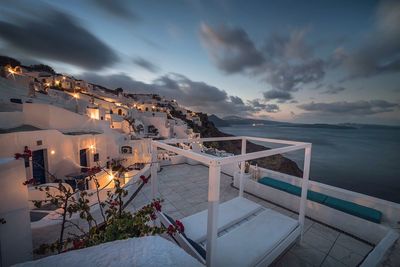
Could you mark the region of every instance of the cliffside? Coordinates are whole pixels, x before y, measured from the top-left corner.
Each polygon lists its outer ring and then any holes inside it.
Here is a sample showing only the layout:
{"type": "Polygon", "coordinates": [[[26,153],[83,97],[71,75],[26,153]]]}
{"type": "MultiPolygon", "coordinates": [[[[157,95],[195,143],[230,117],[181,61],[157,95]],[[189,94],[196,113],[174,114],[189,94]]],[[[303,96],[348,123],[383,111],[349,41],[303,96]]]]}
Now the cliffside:
{"type": "MultiPolygon", "coordinates": [[[[295,162],[291,160],[280,155],[275,155],[269,157],[255,160],[250,163],[253,164],[258,164],[258,166],[267,168],[272,170],[277,171],[291,175],[302,177],[302,171],[295,162]]],[[[214,122],[209,121],[207,114],[199,113],[198,114],[202,122],[202,126],[200,127],[196,125],[190,125],[194,131],[200,133],[202,137],[221,137],[232,136],[232,135],[224,133],[218,130],[213,123],[214,122]]],[[[205,145],[214,147],[218,149],[221,149],[231,153],[237,154],[241,154],[241,142],[239,139],[238,141],[220,142],[215,142],[205,143],[205,145]]],[[[259,145],[253,143],[248,141],[247,144],[247,153],[251,152],[262,151],[260,150],[270,149],[270,148],[259,145]]]]}

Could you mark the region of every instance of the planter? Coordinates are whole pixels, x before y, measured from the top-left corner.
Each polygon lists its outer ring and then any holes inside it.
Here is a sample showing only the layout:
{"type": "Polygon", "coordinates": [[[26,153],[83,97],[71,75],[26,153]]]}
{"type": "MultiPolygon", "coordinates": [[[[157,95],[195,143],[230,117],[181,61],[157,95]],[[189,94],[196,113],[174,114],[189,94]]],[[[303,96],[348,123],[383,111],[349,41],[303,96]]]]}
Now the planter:
{"type": "MultiPolygon", "coordinates": [[[[253,175],[250,173],[244,173],[243,175],[243,179],[246,181],[247,180],[253,179],[253,175]]],[[[239,182],[241,174],[240,171],[237,171],[236,173],[235,171],[234,178],[237,179],[239,182]]]]}

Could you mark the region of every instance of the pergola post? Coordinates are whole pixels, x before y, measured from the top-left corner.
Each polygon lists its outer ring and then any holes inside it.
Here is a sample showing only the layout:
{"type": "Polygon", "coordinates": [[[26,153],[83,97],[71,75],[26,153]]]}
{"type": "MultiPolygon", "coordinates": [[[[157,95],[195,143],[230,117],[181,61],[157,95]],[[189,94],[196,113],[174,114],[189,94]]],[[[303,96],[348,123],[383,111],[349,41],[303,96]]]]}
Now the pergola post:
{"type": "Polygon", "coordinates": [[[157,147],[156,145],[152,145],[151,156],[151,169],[150,167],[151,175],[151,195],[152,199],[156,199],[158,196],[158,184],[157,169],[158,171],[157,147]]]}
{"type": "Polygon", "coordinates": [[[299,214],[299,221],[301,228],[301,239],[302,241],[304,230],[304,225],[307,202],[308,186],[310,169],[311,155],[311,144],[305,148],[304,164],[303,171],[302,187],[299,214]]]}
{"type": "Polygon", "coordinates": [[[208,211],[207,234],[207,239],[206,252],[207,250],[206,259],[206,264],[208,267],[212,267],[216,265],[215,260],[217,249],[216,247],[217,243],[217,237],[218,231],[217,224],[218,220],[220,189],[220,176],[221,166],[215,160],[210,163],[209,169],[209,177],[208,200],[208,211]]]}
{"type": "MultiPolygon", "coordinates": [[[[240,167],[241,165],[240,174],[239,192],[239,196],[242,197],[243,197],[244,187],[244,177],[245,165],[245,161],[242,161],[240,167]]],[[[242,140],[241,149],[241,153],[242,155],[246,154],[246,149],[247,139],[243,137],[242,140]]]]}

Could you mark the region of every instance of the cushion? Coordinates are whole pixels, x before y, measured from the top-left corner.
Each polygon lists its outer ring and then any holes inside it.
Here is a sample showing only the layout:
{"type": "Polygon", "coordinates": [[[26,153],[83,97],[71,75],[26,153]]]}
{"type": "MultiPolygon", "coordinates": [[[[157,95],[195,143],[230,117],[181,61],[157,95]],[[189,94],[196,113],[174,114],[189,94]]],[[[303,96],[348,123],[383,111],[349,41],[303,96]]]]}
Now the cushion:
{"type": "Polygon", "coordinates": [[[269,254],[286,238],[298,227],[298,222],[292,218],[269,209],[265,210],[250,220],[229,231],[220,237],[217,238],[216,266],[242,267],[247,266],[255,266],[264,258],[269,254]]]}
{"type": "Polygon", "coordinates": [[[279,190],[286,191],[286,190],[290,184],[289,184],[285,182],[281,181],[272,178],[266,177],[264,177],[260,179],[259,178],[258,182],[265,185],[272,187],[279,190]]]}
{"type": "Polygon", "coordinates": [[[367,207],[351,202],[336,198],[328,196],[324,202],[325,205],[330,207],[359,217],[376,223],[380,223],[381,221],[382,213],[379,211],[372,208],[367,207]]]}
{"type": "Polygon", "coordinates": [[[307,196],[308,199],[315,202],[322,204],[323,204],[327,197],[328,196],[321,193],[312,191],[309,190],[307,196]]]}
{"type": "MultiPolygon", "coordinates": [[[[219,205],[218,224],[218,230],[219,232],[233,225],[254,213],[263,208],[262,206],[254,202],[242,197],[236,197],[219,205]]],[[[207,209],[202,211],[184,218],[181,220],[185,227],[185,234],[190,238],[197,242],[201,242],[205,240],[207,236],[208,211],[207,209]]]]}
{"type": "MultiPolygon", "coordinates": [[[[381,221],[382,214],[380,211],[367,207],[351,202],[328,196],[321,193],[309,190],[307,195],[307,199],[327,206],[341,211],[350,214],[373,222],[380,223],[381,221]]],[[[293,185],[292,184],[275,179],[267,177],[263,177],[257,182],[271,187],[297,196],[301,196],[301,187],[293,185]]]]}

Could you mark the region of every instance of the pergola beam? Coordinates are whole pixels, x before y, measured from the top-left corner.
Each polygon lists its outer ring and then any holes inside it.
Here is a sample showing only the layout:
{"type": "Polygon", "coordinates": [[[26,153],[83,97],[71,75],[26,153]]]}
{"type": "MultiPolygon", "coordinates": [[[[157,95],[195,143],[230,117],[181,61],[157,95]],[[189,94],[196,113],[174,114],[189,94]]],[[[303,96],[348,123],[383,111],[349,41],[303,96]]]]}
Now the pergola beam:
{"type": "Polygon", "coordinates": [[[186,139],[174,139],[159,141],[152,140],[152,166],[151,170],[152,182],[152,194],[154,198],[158,194],[157,167],[157,149],[161,148],[200,162],[209,167],[209,178],[208,205],[206,261],[208,267],[214,267],[216,258],[217,248],[216,249],[218,230],[217,225],[218,219],[220,192],[220,184],[221,166],[228,164],[241,163],[240,178],[240,185],[239,196],[243,196],[244,186],[243,176],[246,161],[302,149],[305,149],[305,154],[299,214],[299,224],[303,230],[306,207],[307,195],[311,156],[311,143],[307,143],[272,139],[253,137],[241,137],[224,137],[208,138],[186,139]],[[242,140],[241,154],[222,158],[202,153],[194,152],[190,150],[185,150],[181,148],[173,146],[170,144],[222,141],[229,141],[232,140],[242,140]],[[288,146],[249,153],[246,153],[246,144],[247,140],[260,142],[284,144],[288,146]]]}

